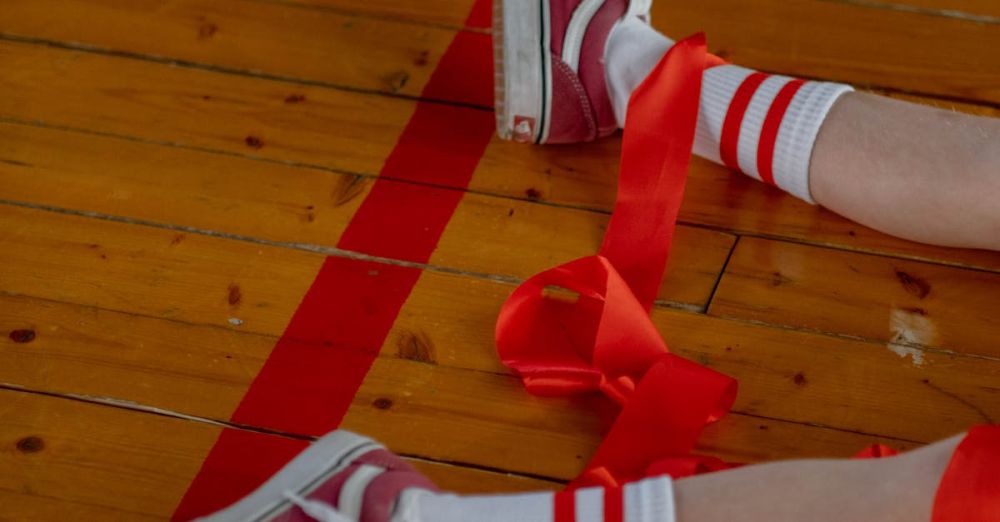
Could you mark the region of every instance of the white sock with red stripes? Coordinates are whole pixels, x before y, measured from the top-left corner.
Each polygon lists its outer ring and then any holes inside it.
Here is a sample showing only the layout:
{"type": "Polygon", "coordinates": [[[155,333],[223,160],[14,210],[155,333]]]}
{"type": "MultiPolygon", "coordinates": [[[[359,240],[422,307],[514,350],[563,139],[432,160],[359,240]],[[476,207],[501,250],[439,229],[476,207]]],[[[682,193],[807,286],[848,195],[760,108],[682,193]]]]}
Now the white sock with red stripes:
{"type": "MultiPolygon", "coordinates": [[[[810,203],[814,203],[809,190],[809,163],[816,138],[828,112],[840,95],[852,90],[851,86],[835,83],[798,80],[784,76],[768,75],[734,65],[724,65],[708,69],[704,74],[701,101],[693,153],[740,171],[754,178],[776,186],[810,203]]],[[[674,43],[639,19],[629,18],[616,25],[609,37],[605,56],[606,72],[613,107],[620,126],[624,126],[629,96],[674,43]]]]}
{"type": "Polygon", "coordinates": [[[463,496],[433,493],[423,490],[409,490],[404,493],[392,521],[397,522],[677,522],[671,478],[663,476],[644,480],[626,485],[622,488],[585,488],[569,492],[463,496]]]}

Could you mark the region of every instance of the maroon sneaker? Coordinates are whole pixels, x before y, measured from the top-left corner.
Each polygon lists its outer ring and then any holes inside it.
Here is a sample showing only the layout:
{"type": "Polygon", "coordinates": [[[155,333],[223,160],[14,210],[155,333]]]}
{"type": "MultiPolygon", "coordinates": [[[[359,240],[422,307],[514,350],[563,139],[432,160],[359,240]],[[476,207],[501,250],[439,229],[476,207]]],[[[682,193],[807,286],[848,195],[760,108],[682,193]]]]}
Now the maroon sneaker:
{"type": "Polygon", "coordinates": [[[223,510],[198,520],[208,522],[246,522],[257,521],[306,522],[390,522],[404,492],[438,491],[434,485],[410,465],[374,441],[344,430],[338,430],[320,438],[253,493],[223,510]]]}
{"type": "Polygon", "coordinates": [[[615,24],[625,16],[637,16],[647,20],[652,0],[494,0],[493,30],[495,73],[495,108],[498,132],[501,138],[533,143],[567,143],[589,141],[614,132],[617,126],[605,76],[604,55],[608,37],[615,24]]]}

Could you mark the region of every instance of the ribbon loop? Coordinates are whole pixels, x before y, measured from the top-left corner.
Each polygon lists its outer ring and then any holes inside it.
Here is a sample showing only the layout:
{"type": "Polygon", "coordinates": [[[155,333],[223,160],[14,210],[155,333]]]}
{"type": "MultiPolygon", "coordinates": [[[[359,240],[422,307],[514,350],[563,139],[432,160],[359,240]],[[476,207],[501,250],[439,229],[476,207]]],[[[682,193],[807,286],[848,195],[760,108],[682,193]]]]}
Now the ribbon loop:
{"type": "Polygon", "coordinates": [[[703,427],[723,416],[735,400],[735,380],[671,354],[648,314],[660,288],[684,188],[697,117],[702,73],[706,67],[720,64],[722,60],[708,56],[702,34],[676,43],[631,97],[623,140],[618,197],[599,255],[582,258],[538,274],[517,287],[502,308],[497,322],[496,341],[501,360],[521,376],[529,392],[540,395],[561,395],[601,392],[623,407],[612,428],[583,473],[570,487],[593,484],[614,486],[643,477],[652,470],[679,475],[729,466],[717,460],[689,455],[703,427]]]}
{"type": "Polygon", "coordinates": [[[599,388],[604,394],[622,406],[624,406],[628,399],[635,390],[635,381],[627,376],[622,376],[615,379],[607,379],[602,376],[602,379],[600,383],[599,388]]]}

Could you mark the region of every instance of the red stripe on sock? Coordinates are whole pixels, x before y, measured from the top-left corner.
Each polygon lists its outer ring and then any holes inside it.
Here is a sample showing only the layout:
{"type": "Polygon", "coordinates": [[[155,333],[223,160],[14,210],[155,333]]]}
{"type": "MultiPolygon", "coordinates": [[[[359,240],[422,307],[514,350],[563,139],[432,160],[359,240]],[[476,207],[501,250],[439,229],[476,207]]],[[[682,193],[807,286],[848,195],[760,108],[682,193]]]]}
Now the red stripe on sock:
{"type": "Polygon", "coordinates": [[[604,522],[624,522],[624,506],[623,489],[618,487],[604,489],[604,522]]]}
{"type": "Polygon", "coordinates": [[[575,522],[575,491],[562,491],[554,494],[554,507],[553,522],[575,522]]]}
{"type": "Polygon", "coordinates": [[[749,75],[739,86],[730,103],[723,125],[720,141],[720,155],[723,162],[728,168],[739,171],[738,156],[738,143],[743,119],[752,98],[760,86],[770,75],[758,71],[749,75]]]}
{"type": "Polygon", "coordinates": [[[795,95],[804,84],[804,80],[792,80],[782,87],[776,96],[769,109],[763,124],[757,152],[758,170],[763,182],[774,185],[773,160],[777,137],[781,124],[789,106],[795,95]]]}
{"type": "MultiPolygon", "coordinates": [[[[331,256],[327,258],[272,352],[231,417],[231,422],[296,434],[317,436],[339,426],[398,314],[421,273],[420,269],[331,256]]],[[[420,102],[385,163],[377,180],[337,244],[338,248],[402,260],[426,263],[435,248],[494,132],[493,112],[429,102],[420,102]]],[[[219,510],[251,492],[306,446],[301,440],[224,429],[209,453],[173,515],[173,520],[186,520],[219,510]]],[[[423,91],[422,97],[480,103],[492,99],[491,43],[488,34],[458,32],[423,91]]],[[[482,14],[481,6],[473,9],[473,17],[482,14]]]]}

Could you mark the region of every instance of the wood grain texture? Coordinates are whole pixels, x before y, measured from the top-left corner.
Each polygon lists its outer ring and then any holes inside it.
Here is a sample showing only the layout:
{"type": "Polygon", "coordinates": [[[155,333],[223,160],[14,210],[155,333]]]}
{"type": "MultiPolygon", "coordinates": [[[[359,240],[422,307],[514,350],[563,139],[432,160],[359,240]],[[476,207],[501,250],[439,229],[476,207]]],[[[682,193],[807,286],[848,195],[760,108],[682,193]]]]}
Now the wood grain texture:
{"type": "Polygon", "coordinates": [[[1000,72],[1000,55],[987,51],[1000,43],[1000,25],[973,22],[956,18],[930,16],[901,10],[864,8],[848,3],[811,0],[773,0],[749,3],[738,0],[712,0],[705,2],[690,2],[683,0],[661,0],[654,3],[653,18],[667,35],[681,36],[704,30],[713,49],[732,62],[758,69],[873,86],[994,103],[1000,101],[996,80],[988,78],[1000,72]]]}
{"type": "MultiPolygon", "coordinates": [[[[333,248],[371,188],[375,179],[306,168],[253,161],[248,159],[38,128],[0,124],[0,181],[4,186],[3,198],[68,209],[79,210],[291,244],[333,248]],[[61,151],[57,156],[49,153],[55,146],[61,151]]],[[[524,279],[542,270],[598,251],[608,218],[607,214],[470,193],[465,195],[429,263],[457,270],[524,279]]],[[[662,299],[704,310],[734,241],[733,236],[701,228],[681,227],[677,237],[677,255],[672,258],[660,295],[662,299]]],[[[414,198],[425,197],[426,187],[404,183],[414,198]]]]}
{"type": "MultiPolygon", "coordinates": [[[[59,392],[116,398],[208,418],[227,419],[283,329],[321,256],[211,237],[187,236],[175,245],[173,232],[8,207],[3,217],[15,232],[2,240],[18,249],[6,249],[1,261],[9,268],[0,291],[16,295],[5,298],[4,330],[32,330],[36,337],[28,344],[6,339],[8,361],[1,366],[0,382],[59,392]],[[238,304],[229,300],[232,284],[240,286],[238,304]],[[100,246],[92,249],[89,234],[100,235],[100,246]],[[197,280],[197,293],[187,290],[197,280]]],[[[571,478],[577,459],[543,458],[545,452],[564,447],[586,456],[603,430],[590,402],[531,399],[497,362],[491,333],[498,309],[513,286],[485,279],[425,272],[381,349],[382,353],[349,413],[347,426],[385,438],[411,454],[565,478],[571,478]],[[498,444],[495,450],[437,442],[435,437],[460,426],[498,444]],[[516,469],[503,434],[513,429],[524,437],[523,446],[540,449],[516,469]],[[577,426],[577,446],[566,440],[565,426],[577,426]],[[403,416],[399,425],[382,421],[389,414],[403,416]],[[395,405],[387,410],[374,405],[382,397],[395,405]]],[[[678,353],[735,376],[745,383],[736,411],[769,418],[823,425],[908,440],[928,441],[997,415],[991,392],[996,363],[927,353],[919,369],[879,345],[738,323],[660,309],[653,318],[678,353]],[[934,424],[926,424],[928,403],[949,413],[934,424]],[[913,396],[925,397],[920,408],[911,407],[913,396]],[[890,402],[900,413],[884,416],[890,402]],[[852,382],[851,393],[844,394],[843,383],[852,382]],[[868,380],[867,375],[885,375],[881,380],[868,380]]],[[[721,439],[718,451],[758,459],[780,457],[765,446],[754,454],[741,440],[721,439]]],[[[802,447],[803,453],[824,455],[827,448],[802,447]]],[[[736,437],[747,418],[734,416],[736,437]]]]}
{"type": "Polygon", "coordinates": [[[60,518],[64,519],[94,511],[110,513],[112,517],[123,520],[142,517],[163,519],[171,513],[216,437],[219,428],[204,424],[85,403],[0,389],[0,414],[5,420],[0,426],[0,467],[6,471],[0,475],[0,490],[15,496],[15,501],[4,505],[2,512],[16,520],[47,520],[53,504],[65,509],[60,518]],[[25,440],[31,440],[32,451],[24,451],[17,446],[25,447],[25,440]]]}
{"type": "Polygon", "coordinates": [[[837,251],[817,252],[815,248],[782,242],[743,238],[734,252],[709,311],[712,315],[741,318],[877,340],[905,355],[909,346],[922,346],[997,358],[1000,354],[992,338],[1000,323],[996,311],[1000,305],[1000,278],[997,274],[873,256],[856,255],[837,251]]]}
{"type": "MultiPolygon", "coordinates": [[[[749,3],[738,0],[712,0],[697,2],[682,0],[659,0],[653,4],[653,23],[656,28],[675,39],[701,31],[706,33],[711,49],[735,63],[764,70],[930,94],[996,103],[1000,100],[995,76],[1000,69],[997,54],[988,52],[1000,43],[1000,25],[956,16],[937,16],[933,13],[916,12],[911,8],[940,9],[947,3],[930,0],[907,2],[856,2],[809,0],[768,0],[749,3]]],[[[420,9],[388,2],[359,2],[355,0],[299,0],[295,3],[344,11],[454,25],[461,24],[472,2],[468,0],[450,0],[447,7],[420,9]]],[[[971,12],[984,12],[982,2],[970,5],[971,12]]],[[[996,7],[988,7],[987,17],[996,14],[996,7]]]]}
{"type": "MultiPolygon", "coordinates": [[[[743,388],[735,411],[928,442],[997,416],[1000,406],[994,398],[997,364],[929,352],[919,368],[877,345],[738,323],[667,310],[657,310],[654,320],[675,352],[738,378],[743,388]],[[890,404],[895,415],[883,415],[890,404]],[[934,415],[936,422],[927,424],[928,415],[934,415]]],[[[0,382],[57,392],[115,398],[192,415],[221,419],[228,417],[276,341],[275,335],[248,334],[213,326],[201,326],[24,297],[3,297],[0,331],[32,330],[35,339],[21,345],[6,338],[0,382]]],[[[504,431],[504,424],[484,418],[476,404],[489,403],[504,411],[503,402],[528,409],[540,401],[549,416],[565,410],[578,410],[572,417],[558,420],[576,426],[582,422],[596,433],[602,428],[586,420],[593,405],[552,404],[524,396],[516,382],[491,374],[506,372],[496,359],[491,333],[496,311],[510,286],[449,275],[425,274],[382,348],[383,358],[404,360],[400,362],[381,361],[374,367],[350,416],[371,434],[386,438],[376,399],[390,399],[396,412],[416,409],[404,426],[437,433],[439,421],[461,424],[464,416],[481,420],[485,436],[500,437],[490,429],[504,431]],[[439,396],[441,389],[454,390],[457,396],[439,396]],[[447,368],[476,370],[464,374],[447,368]]],[[[429,438],[405,448],[415,455],[441,446],[429,438]]],[[[507,419],[521,431],[544,430],[525,418],[507,419]]],[[[479,458],[462,453],[436,456],[440,458],[479,458]]],[[[411,433],[399,435],[407,445],[416,436],[411,433]]]]}
{"type": "MultiPolygon", "coordinates": [[[[386,354],[376,362],[349,411],[343,427],[371,435],[406,454],[567,479],[578,473],[586,457],[593,451],[606,427],[601,415],[603,401],[597,398],[566,400],[532,398],[524,392],[519,382],[512,377],[399,358],[386,354]]],[[[150,406],[189,415],[225,420],[234,405],[230,388],[250,385],[253,370],[272,345],[251,335],[231,332],[206,335],[206,328],[195,328],[176,322],[151,326],[149,317],[136,321],[126,314],[103,312],[99,317],[101,330],[60,318],[86,317],[87,311],[66,304],[47,308],[30,299],[18,298],[19,309],[26,311],[14,317],[3,316],[3,328],[34,328],[38,338],[21,346],[4,339],[4,369],[0,382],[9,385],[46,389],[55,393],[81,395],[108,402],[150,406]],[[139,327],[130,337],[120,334],[129,327],[139,327]],[[230,342],[215,343],[222,336],[230,342]]],[[[732,459],[753,461],[792,457],[846,455],[874,440],[910,447],[911,443],[735,414],[711,429],[703,450],[732,459]],[[803,436],[813,442],[791,444],[803,436]]]]}
{"type": "MultiPolygon", "coordinates": [[[[887,348],[885,343],[832,337],[666,309],[655,309],[651,318],[673,351],[739,379],[741,389],[734,411],[919,441],[930,441],[953,434],[972,424],[991,422],[1000,414],[1000,403],[997,399],[999,364],[959,355],[913,350],[920,359],[919,365],[887,348]]],[[[440,364],[496,372],[506,371],[495,358],[492,335],[495,315],[508,292],[504,285],[439,274],[425,273],[401,312],[381,353],[430,361],[440,364]]]]}
{"type": "MultiPolygon", "coordinates": [[[[276,0],[281,3],[292,6],[356,13],[368,16],[407,20],[431,24],[444,24],[458,26],[463,23],[464,15],[472,4],[472,0],[433,0],[425,4],[418,5],[388,0],[365,1],[357,0],[276,0]]],[[[825,1],[857,9],[871,9],[877,11],[900,11],[916,14],[966,19],[966,15],[999,16],[1000,9],[990,0],[811,0],[816,3],[825,1]]],[[[654,25],[660,27],[663,18],[654,18],[654,25]]],[[[669,11],[657,8],[654,4],[654,9],[668,16],[669,11]]]]}
{"type": "MultiPolygon", "coordinates": [[[[0,101],[0,116],[80,129],[97,128],[107,132],[159,143],[172,143],[250,157],[303,164],[340,172],[375,175],[414,106],[412,101],[313,87],[304,88],[283,83],[8,42],[0,44],[0,58],[18,66],[15,72],[0,79],[0,88],[12,94],[0,101]],[[296,93],[306,96],[305,103],[288,104],[283,100],[296,93]]],[[[929,247],[894,239],[852,223],[696,157],[681,217],[682,221],[735,231],[992,269],[1000,270],[1000,254],[929,247]]],[[[603,210],[611,209],[617,172],[619,140],[615,139],[569,147],[530,147],[493,139],[471,183],[471,190],[525,200],[539,199],[554,203],[603,210]]],[[[5,147],[12,163],[0,163],[4,171],[23,174],[20,163],[33,163],[24,155],[36,155],[46,143],[35,138],[35,146],[15,142],[5,147]]],[[[342,196],[356,196],[359,187],[352,181],[326,189],[342,196]]],[[[290,198],[284,215],[308,219],[309,202],[296,209],[290,198]]],[[[225,196],[228,204],[247,204],[235,199],[239,194],[255,194],[250,184],[225,196]]],[[[230,188],[213,177],[196,181],[222,190],[230,188]]],[[[177,161],[158,160],[163,170],[175,171],[177,161]]],[[[531,242],[545,237],[527,234],[518,240],[531,242]]],[[[134,150],[125,160],[143,161],[134,150]]],[[[243,169],[270,169],[248,162],[243,169]]],[[[21,129],[6,130],[20,141],[21,129]]],[[[198,160],[217,165],[221,160],[198,160]]]]}
{"type": "MultiPolygon", "coordinates": [[[[61,42],[77,42],[104,49],[186,61],[237,71],[254,71],[268,75],[302,79],[350,88],[413,96],[419,95],[442,54],[455,35],[455,30],[354,16],[337,12],[295,8],[276,3],[247,0],[193,0],[141,2],[117,2],[113,0],[40,0],[36,2],[2,1],[5,17],[0,23],[0,31],[10,35],[61,42]]],[[[292,98],[291,104],[309,100],[292,98]]]]}
{"type": "Polygon", "coordinates": [[[442,25],[455,28],[463,27],[475,0],[430,0],[421,3],[401,2],[394,0],[274,0],[278,3],[299,8],[337,12],[395,20],[402,20],[413,23],[442,25]]]}
{"type": "Polygon", "coordinates": [[[983,23],[996,23],[999,21],[992,19],[1000,17],[1000,5],[990,0],[893,0],[884,2],[867,0],[834,0],[847,4],[852,4],[871,8],[880,9],[911,10],[929,15],[981,21],[983,23]]]}
{"type": "Polygon", "coordinates": [[[377,173],[413,111],[415,103],[409,100],[236,76],[136,60],[3,41],[0,45],[0,59],[11,71],[3,76],[0,87],[6,95],[0,103],[0,116],[43,121],[62,126],[134,137],[142,140],[176,144],[308,164],[351,172],[377,173]],[[291,95],[305,95],[307,102],[289,104],[284,101],[291,95]]]}
{"type": "MultiPolygon", "coordinates": [[[[436,0],[432,3],[341,0],[313,0],[313,9],[296,2],[266,2],[251,0],[193,0],[121,3],[110,0],[37,0],[33,2],[7,2],[0,30],[10,35],[94,46],[98,48],[188,61],[233,70],[256,72],[395,94],[418,95],[456,30],[430,25],[413,25],[412,20],[460,26],[471,4],[470,0],[436,0]]],[[[681,0],[660,0],[654,4],[654,25],[675,38],[705,29],[711,45],[736,63],[768,70],[997,103],[995,54],[987,51],[1000,43],[1000,20],[982,21],[1000,15],[995,3],[985,0],[952,2],[947,0],[911,0],[899,2],[795,0],[746,3],[730,0],[691,3],[681,0]]]]}
{"type": "MultiPolygon", "coordinates": [[[[467,13],[472,0],[142,0],[0,0],[0,200],[0,471],[0,520],[158,520],[168,517],[219,433],[219,426],[175,415],[227,420],[267,357],[325,257],[311,250],[335,246],[415,108],[415,100],[467,13]]],[[[675,250],[661,296],[680,308],[656,307],[652,318],[674,352],[738,378],[742,388],[733,414],[708,427],[697,451],[744,463],[800,457],[845,457],[876,441],[904,450],[1000,418],[999,354],[989,340],[996,329],[1000,254],[926,247],[884,236],[695,158],[675,250]],[[719,288],[716,283],[736,234],[742,235],[719,288]]],[[[607,429],[612,409],[600,398],[546,399],[530,397],[496,357],[492,334],[497,312],[516,279],[597,249],[613,198],[620,147],[618,137],[576,147],[528,147],[493,140],[430,263],[445,270],[422,273],[346,417],[345,427],[380,438],[447,489],[471,493],[550,489],[577,474],[607,429]],[[543,481],[486,469],[551,478],[543,481]]],[[[891,96],[994,117],[998,109],[949,99],[999,104],[1000,32],[994,4],[980,0],[766,0],[762,2],[657,0],[653,21],[671,35],[706,29],[713,48],[738,63],[778,72],[839,79],[890,91],[891,96]]]]}
{"type": "MultiPolygon", "coordinates": [[[[0,413],[6,421],[0,424],[0,468],[6,471],[0,475],[0,513],[5,519],[21,521],[78,519],[83,520],[162,520],[170,516],[221,429],[209,424],[67,399],[0,389],[0,413]]],[[[413,464],[442,486],[450,490],[471,493],[549,489],[558,486],[550,482],[414,459],[413,464]]]]}

